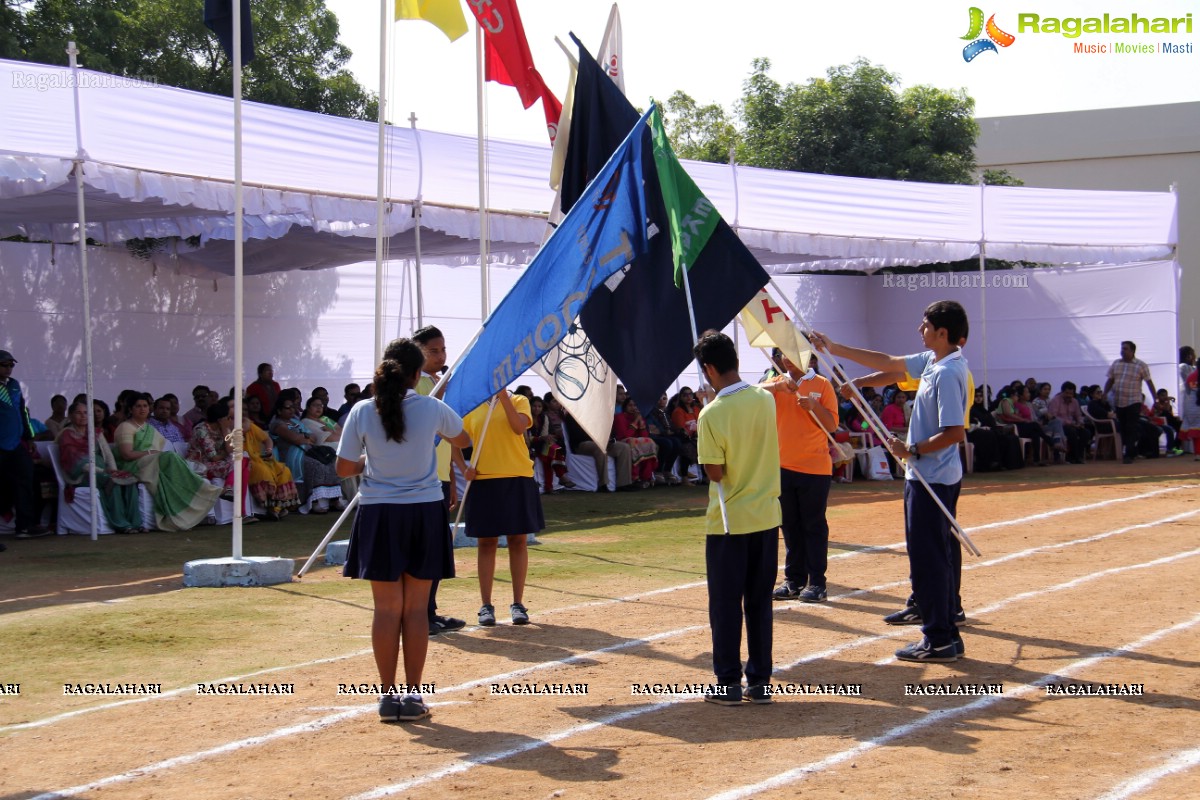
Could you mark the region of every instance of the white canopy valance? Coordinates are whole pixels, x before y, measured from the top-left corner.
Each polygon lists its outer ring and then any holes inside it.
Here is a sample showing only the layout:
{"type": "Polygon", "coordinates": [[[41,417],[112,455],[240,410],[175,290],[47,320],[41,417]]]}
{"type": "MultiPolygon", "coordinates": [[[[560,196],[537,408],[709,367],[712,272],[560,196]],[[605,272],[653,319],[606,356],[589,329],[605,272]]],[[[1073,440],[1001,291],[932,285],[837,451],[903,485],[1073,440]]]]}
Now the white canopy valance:
{"type": "MultiPolygon", "coordinates": [[[[202,248],[184,259],[223,272],[232,272],[232,100],[81,70],[80,111],[84,153],[77,155],[71,71],[65,68],[0,60],[0,236],[22,235],[34,240],[69,242],[77,238],[72,160],[82,157],[90,238],[110,244],[141,237],[201,237],[202,248]]],[[[1063,264],[1123,263],[1171,257],[1177,240],[1176,199],[1172,193],[1085,191],[930,184],[835,177],[686,161],[688,171],[764,264],[777,273],[827,268],[867,270],[959,260],[978,256],[982,242],[989,257],[1063,264]]],[[[371,123],[247,102],[243,116],[246,235],[258,255],[248,272],[333,266],[369,259],[376,230],[377,127],[371,123]]],[[[385,188],[389,203],[384,223],[393,259],[414,254],[415,203],[422,200],[422,254],[451,263],[478,258],[479,215],[476,143],[473,138],[389,126],[385,188]]],[[[492,249],[505,262],[524,264],[542,240],[553,195],[547,184],[551,150],[538,144],[490,141],[487,173],[492,249]]]]}

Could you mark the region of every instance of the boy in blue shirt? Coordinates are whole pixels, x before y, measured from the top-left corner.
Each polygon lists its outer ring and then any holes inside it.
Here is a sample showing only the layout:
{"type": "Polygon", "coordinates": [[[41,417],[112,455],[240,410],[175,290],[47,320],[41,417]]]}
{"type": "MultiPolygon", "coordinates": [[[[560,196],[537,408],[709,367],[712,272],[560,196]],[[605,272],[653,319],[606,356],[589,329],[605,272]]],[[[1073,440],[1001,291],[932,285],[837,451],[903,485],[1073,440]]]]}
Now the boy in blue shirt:
{"type": "Polygon", "coordinates": [[[906,443],[892,436],[885,445],[894,457],[906,461],[905,506],[905,530],[913,594],[923,619],[923,640],[896,651],[896,657],[903,661],[941,663],[956,662],[965,652],[955,621],[957,604],[954,557],[956,546],[948,520],[915,475],[918,471],[951,514],[955,514],[963,474],[957,446],[965,439],[964,415],[967,393],[967,365],[957,345],[968,330],[966,311],[955,301],[939,301],[927,306],[918,330],[926,351],[906,356],[895,356],[839,344],[814,331],[811,338],[814,345],[838,357],[844,357],[884,373],[907,373],[922,380],[916,393],[906,443]]]}

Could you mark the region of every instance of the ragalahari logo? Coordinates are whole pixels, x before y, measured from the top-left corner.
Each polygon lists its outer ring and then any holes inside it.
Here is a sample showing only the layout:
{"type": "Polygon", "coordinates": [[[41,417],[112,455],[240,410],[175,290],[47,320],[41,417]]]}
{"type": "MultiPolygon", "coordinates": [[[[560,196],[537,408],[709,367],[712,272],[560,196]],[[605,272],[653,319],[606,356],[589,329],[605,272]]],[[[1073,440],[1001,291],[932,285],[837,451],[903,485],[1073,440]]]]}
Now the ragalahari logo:
{"type": "Polygon", "coordinates": [[[995,24],[995,14],[988,18],[985,26],[983,10],[973,6],[969,10],[970,23],[968,33],[960,38],[972,41],[963,48],[963,57],[966,62],[970,62],[983,52],[998,52],[997,45],[1001,47],[1009,47],[1015,40],[1014,36],[1002,30],[995,24]],[[980,38],[981,33],[986,31],[986,37],[980,38]]]}

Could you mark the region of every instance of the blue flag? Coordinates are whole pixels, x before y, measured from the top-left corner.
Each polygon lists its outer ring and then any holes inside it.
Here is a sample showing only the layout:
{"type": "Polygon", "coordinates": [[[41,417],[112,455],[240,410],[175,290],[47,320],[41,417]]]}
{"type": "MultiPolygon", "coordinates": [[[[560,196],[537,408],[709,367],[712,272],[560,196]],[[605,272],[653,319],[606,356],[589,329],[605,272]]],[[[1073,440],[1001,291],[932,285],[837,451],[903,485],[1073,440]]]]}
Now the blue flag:
{"type": "MultiPolygon", "coordinates": [[[[621,280],[613,279],[592,294],[579,317],[593,345],[641,408],[652,408],[664,390],[692,363],[693,338],[686,293],[674,284],[674,259],[668,214],[659,185],[658,172],[651,158],[645,169],[647,216],[659,231],[651,238],[647,252],[627,269],[621,280]]],[[[564,209],[606,160],[638,113],[576,38],[572,37],[581,50],[561,192],[564,209]]],[[[723,329],[769,280],[765,271],[732,229],[721,219],[688,271],[698,335],[710,328],[723,329]]]]}
{"type": "MultiPolygon", "coordinates": [[[[217,37],[222,48],[232,61],[233,57],[233,0],[204,0],[204,23],[217,37]]],[[[240,4],[241,60],[242,64],[247,64],[255,57],[249,0],[239,0],[240,4]]]]}
{"type": "Polygon", "coordinates": [[[541,249],[515,285],[488,318],[481,333],[454,370],[443,400],[460,415],[467,414],[531,367],[562,339],[595,288],[647,250],[643,152],[649,148],[650,131],[646,123],[648,114],[627,130],[624,140],[541,249]]]}

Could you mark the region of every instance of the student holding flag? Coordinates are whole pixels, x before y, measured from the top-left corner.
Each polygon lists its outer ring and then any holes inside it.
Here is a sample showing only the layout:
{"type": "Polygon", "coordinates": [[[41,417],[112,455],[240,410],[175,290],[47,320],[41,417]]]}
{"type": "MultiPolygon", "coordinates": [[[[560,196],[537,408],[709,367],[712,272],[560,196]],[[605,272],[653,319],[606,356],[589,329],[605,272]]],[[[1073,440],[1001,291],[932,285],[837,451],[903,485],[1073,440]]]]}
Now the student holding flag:
{"type": "Polygon", "coordinates": [[[712,485],[706,519],[706,567],[716,684],[706,691],[704,701],[725,706],[740,704],[743,697],[757,704],[770,703],[769,685],[772,672],[772,622],[771,593],[777,569],[778,527],[781,522],[778,444],[773,400],[768,392],[741,380],[736,347],[727,335],[710,329],[698,341],[693,351],[717,397],[700,412],[698,428],[698,457],[712,485]],[[749,687],[742,689],[741,636],[744,618],[749,652],[744,672],[749,687]]]}
{"type": "Polygon", "coordinates": [[[965,439],[964,412],[967,401],[967,365],[958,346],[969,328],[966,312],[958,302],[939,301],[928,305],[917,330],[926,350],[907,356],[895,356],[835,343],[816,331],[809,336],[814,345],[834,356],[848,358],[877,371],[921,377],[921,387],[916,393],[906,443],[892,436],[885,445],[893,456],[906,462],[904,498],[906,540],[913,594],[922,617],[922,640],[896,651],[897,659],[912,662],[951,663],[962,657],[965,651],[955,620],[958,605],[954,555],[956,545],[948,519],[929,494],[934,491],[950,514],[954,516],[963,473],[956,446],[965,439]],[[928,491],[917,478],[918,471],[928,484],[928,491]]]}
{"type": "Polygon", "coordinates": [[[523,433],[532,426],[529,400],[502,389],[491,402],[479,406],[464,419],[464,425],[477,451],[464,476],[471,482],[465,501],[466,535],[478,539],[477,560],[482,605],[478,614],[479,625],[488,627],[496,625],[492,594],[499,537],[506,535],[514,601],[510,607],[513,625],[528,625],[529,617],[523,599],[528,566],[527,534],[540,532],[545,526],[538,488],[533,476],[533,464],[523,433]]]}
{"type": "Polygon", "coordinates": [[[808,375],[781,352],[782,367],[787,371],[758,385],[773,393],[779,446],[782,528],[785,544],[785,581],[772,593],[775,600],[799,599],[804,602],[821,602],[827,600],[826,575],[829,532],[826,511],[832,479],[832,465],[826,431],[833,431],[837,426],[837,397],[831,383],[824,377],[813,373],[808,375]]]}

